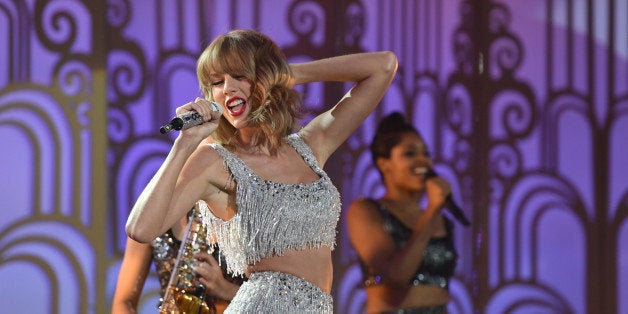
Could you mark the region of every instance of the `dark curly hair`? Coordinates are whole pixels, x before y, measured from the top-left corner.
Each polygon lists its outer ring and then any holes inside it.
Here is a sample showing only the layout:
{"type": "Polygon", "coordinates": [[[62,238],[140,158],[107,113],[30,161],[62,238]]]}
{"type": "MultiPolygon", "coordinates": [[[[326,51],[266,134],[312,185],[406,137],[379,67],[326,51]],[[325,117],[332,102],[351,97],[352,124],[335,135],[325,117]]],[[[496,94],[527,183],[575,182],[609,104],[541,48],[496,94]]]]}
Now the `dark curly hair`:
{"type": "Polygon", "coordinates": [[[408,123],[402,113],[395,111],[383,118],[379,123],[375,134],[370,146],[372,160],[374,165],[377,165],[377,158],[390,158],[391,152],[392,149],[401,142],[403,133],[411,133],[419,135],[422,138],[419,132],[412,124],[408,123]]]}

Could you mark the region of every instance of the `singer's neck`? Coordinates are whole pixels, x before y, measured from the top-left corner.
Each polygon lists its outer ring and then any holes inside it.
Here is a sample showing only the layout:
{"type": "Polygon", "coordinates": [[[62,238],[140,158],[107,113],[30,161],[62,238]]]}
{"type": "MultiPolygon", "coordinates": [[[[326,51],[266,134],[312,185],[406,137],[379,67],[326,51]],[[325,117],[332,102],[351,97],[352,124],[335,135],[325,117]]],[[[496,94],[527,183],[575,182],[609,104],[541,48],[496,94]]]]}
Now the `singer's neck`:
{"type": "Polygon", "coordinates": [[[393,188],[388,187],[383,197],[385,199],[393,200],[397,202],[418,203],[423,197],[426,191],[422,190],[409,190],[405,189],[393,188]]]}
{"type": "Polygon", "coordinates": [[[234,146],[234,152],[238,155],[250,155],[248,156],[261,155],[270,156],[271,154],[268,148],[263,145],[259,145],[252,143],[252,141],[245,142],[241,142],[241,139],[238,139],[238,144],[234,146]]]}
{"type": "Polygon", "coordinates": [[[420,202],[422,194],[420,193],[414,193],[410,194],[404,193],[396,193],[387,191],[385,195],[380,200],[385,203],[398,208],[415,210],[420,208],[420,202]]]}
{"type": "Polygon", "coordinates": [[[242,145],[251,145],[253,138],[254,135],[257,129],[258,128],[250,127],[251,126],[247,127],[238,128],[236,132],[236,136],[238,137],[239,141],[242,145]]]}
{"type": "Polygon", "coordinates": [[[258,129],[253,127],[245,127],[237,130],[235,135],[237,138],[236,140],[237,144],[233,146],[236,154],[257,155],[262,155],[269,156],[273,155],[271,152],[271,148],[266,146],[262,143],[256,143],[254,140],[254,135],[258,129]]]}

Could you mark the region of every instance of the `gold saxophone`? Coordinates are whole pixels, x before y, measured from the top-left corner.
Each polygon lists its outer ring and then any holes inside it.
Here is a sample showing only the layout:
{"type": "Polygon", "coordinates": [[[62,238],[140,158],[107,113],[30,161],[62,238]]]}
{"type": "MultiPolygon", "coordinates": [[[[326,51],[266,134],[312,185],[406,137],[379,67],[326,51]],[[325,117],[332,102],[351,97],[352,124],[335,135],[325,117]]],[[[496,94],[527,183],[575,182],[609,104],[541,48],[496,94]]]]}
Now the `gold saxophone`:
{"type": "Polygon", "coordinates": [[[180,247],[175,265],[173,270],[161,304],[159,308],[161,314],[212,314],[216,313],[216,309],[212,302],[206,302],[205,297],[205,288],[199,281],[192,267],[195,260],[194,256],[199,252],[203,251],[211,253],[214,249],[208,244],[207,237],[207,229],[202,222],[202,217],[196,207],[192,209],[192,214],[188,222],[185,235],[180,247]]]}

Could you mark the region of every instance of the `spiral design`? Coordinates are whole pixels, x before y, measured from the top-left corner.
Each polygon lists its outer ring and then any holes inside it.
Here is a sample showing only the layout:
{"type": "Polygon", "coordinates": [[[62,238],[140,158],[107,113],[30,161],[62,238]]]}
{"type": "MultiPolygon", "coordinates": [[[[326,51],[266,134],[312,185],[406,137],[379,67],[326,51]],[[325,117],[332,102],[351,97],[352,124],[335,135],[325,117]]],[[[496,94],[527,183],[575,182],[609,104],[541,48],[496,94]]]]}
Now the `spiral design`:
{"type": "Polygon", "coordinates": [[[110,73],[109,82],[109,88],[114,92],[113,96],[110,92],[110,96],[115,98],[109,101],[117,101],[122,98],[128,98],[135,99],[141,95],[146,80],[144,71],[144,67],[138,56],[127,51],[116,50],[110,53],[108,63],[108,73],[110,73]]]}
{"type": "Polygon", "coordinates": [[[489,164],[493,167],[490,168],[492,174],[505,178],[512,178],[519,173],[522,168],[520,152],[507,143],[502,143],[495,146],[490,152],[490,160],[489,164]]]}
{"type": "Polygon", "coordinates": [[[495,123],[492,132],[497,138],[510,138],[523,137],[531,132],[534,125],[534,109],[532,101],[520,90],[505,90],[494,97],[492,104],[492,109],[496,118],[494,121],[500,123],[495,123]]]}
{"type": "Polygon", "coordinates": [[[107,0],[107,20],[110,25],[116,28],[124,28],[128,24],[130,17],[130,5],[127,0],[107,0]]]}
{"type": "Polygon", "coordinates": [[[72,7],[63,1],[52,1],[38,0],[35,5],[35,15],[34,20],[38,38],[42,44],[52,50],[61,51],[69,51],[72,45],[76,43],[77,39],[78,30],[77,26],[81,20],[80,16],[88,17],[89,13],[82,4],[78,3],[72,7]]]}
{"type": "Polygon", "coordinates": [[[325,13],[323,9],[320,5],[313,1],[300,1],[292,4],[289,10],[288,17],[289,15],[289,25],[293,31],[301,36],[316,39],[313,37],[321,37],[317,40],[312,40],[316,42],[322,42],[323,32],[320,28],[320,25],[324,25],[325,13]],[[315,34],[318,30],[319,34],[315,34]],[[321,36],[314,36],[319,35],[321,36]]]}
{"type": "Polygon", "coordinates": [[[64,93],[65,94],[71,96],[76,96],[87,92],[88,87],[92,86],[92,73],[90,68],[83,60],[73,59],[58,64],[58,69],[55,69],[55,76],[58,77],[59,86],[64,93]]]}

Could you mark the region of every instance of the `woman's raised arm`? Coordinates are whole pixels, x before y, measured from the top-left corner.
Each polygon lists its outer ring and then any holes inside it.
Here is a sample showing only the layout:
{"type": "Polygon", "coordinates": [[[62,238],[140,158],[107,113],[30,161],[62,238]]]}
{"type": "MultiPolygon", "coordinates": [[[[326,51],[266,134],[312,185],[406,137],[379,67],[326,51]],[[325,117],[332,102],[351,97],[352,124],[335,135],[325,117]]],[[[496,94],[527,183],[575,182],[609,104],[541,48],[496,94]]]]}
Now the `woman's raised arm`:
{"type": "Polygon", "coordinates": [[[292,65],[294,85],[320,81],[352,82],[356,83],[332,108],[315,118],[301,131],[301,135],[312,148],[320,163],[324,164],[328,157],[357,129],[373,110],[383,97],[395,76],[397,68],[397,59],[395,53],[388,51],[353,54],[340,56],[292,65]]]}

